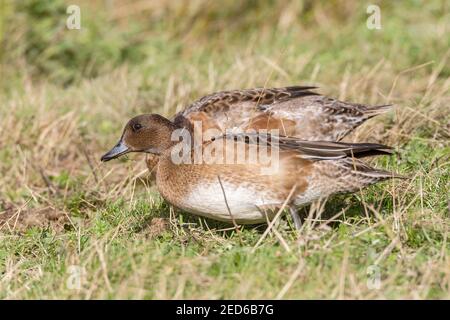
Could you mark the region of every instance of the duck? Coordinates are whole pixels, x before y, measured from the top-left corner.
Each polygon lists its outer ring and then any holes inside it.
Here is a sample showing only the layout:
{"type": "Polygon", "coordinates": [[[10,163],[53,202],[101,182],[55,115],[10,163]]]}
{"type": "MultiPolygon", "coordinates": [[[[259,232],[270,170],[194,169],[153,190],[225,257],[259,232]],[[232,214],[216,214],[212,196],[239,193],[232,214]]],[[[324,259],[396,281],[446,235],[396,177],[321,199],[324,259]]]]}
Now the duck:
{"type": "MultiPolygon", "coordinates": [[[[376,116],[390,111],[393,106],[389,104],[372,106],[356,103],[345,102],[319,94],[316,86],[288,86],[272,88],[257,88],[238,90],[219,91],[202,97],[174,115],[171,119],[177,126],[186,127],[191,129],[195,122],[202,124],[201,130],[217,129],[223,133],[228,130],[235,132],[247,132],[253,130],[278,130],[280,135],[296,137],[302,140],[315,141],[340,141],[355,129],[366,121],[376,116]]],[[[150,172],[154,172],[159,156],[147,155],[146,160],[147,166],[150,172]]]]}
{"type": "Polygon", "coordinates": [[[363,162],[361,158],[371,156],[391,154],[393,149],[382,144],[366,143],[347,143],[339,141],[309,141],[294,137],[255,131],[249,132],[229,132],[205,139],[197,143],[192,143],[192,139],[182,139],[196,133],[178,121],[173,121],[157,114],[144,114],[135,117],[128,121],[118,142],[113,148],[101,157],[101,161],[106,162],[132,152],[147,153],[157,156],[156,173],[156,183],[158,191],[165,200],[173,206],[189,213],[220,221],[236,224],[257,224],[271,221],[279,208],[289,208],[296,228],[300,228],[302,223],[298,213],[297,208],[307,205],[313,201],[340,193],[354,192],[373,184],[390,178],[402,178],[402,176],[383,170],[374,168],[363,162]],[[270,161],[263,161],[262,154],[267,154],[270,161]],[[245,156],[240,157],[238,150],[245,156]]]}

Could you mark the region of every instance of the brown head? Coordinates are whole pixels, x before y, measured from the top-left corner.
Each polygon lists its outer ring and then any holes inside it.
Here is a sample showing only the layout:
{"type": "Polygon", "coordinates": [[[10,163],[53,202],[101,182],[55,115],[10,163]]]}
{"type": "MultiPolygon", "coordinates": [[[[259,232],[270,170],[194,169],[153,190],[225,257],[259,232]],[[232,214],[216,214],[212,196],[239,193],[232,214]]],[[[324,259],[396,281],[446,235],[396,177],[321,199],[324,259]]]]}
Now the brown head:
{"type": "Polygon", "coordinates": [[[171,138],[171,133],[177,128],[171,121],[157,114],[144,114],[133,118],[126,124],[121,138],[117,144],[108,152],[102,156],[101,161],[108,161],[114,159],[130,152],[140,152],[156,154],[160,154],[172,145],[171,138]]]}

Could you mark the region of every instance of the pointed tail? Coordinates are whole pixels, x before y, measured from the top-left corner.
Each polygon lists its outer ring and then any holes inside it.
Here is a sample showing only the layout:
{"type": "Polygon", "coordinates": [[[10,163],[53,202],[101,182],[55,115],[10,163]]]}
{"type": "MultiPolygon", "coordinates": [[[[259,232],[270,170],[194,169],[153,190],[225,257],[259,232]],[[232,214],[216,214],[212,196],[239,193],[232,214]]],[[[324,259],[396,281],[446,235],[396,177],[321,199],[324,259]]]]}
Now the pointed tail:
{"type": "Polygon", "coordinates": [[[326,161],[319,161],[313,164],[317,168],[315,178],[310,180],[318,182],[313,182],[320,191],[323,196],[327,196],[338,193],[354,192],[368,186],[391,178],[408,179],[407,177],[383,170],[371,167],[358,159],[352,158],[347,158],[343,159],[326,161]]]}
{"type": "Polygon", "coordinates": [[[369,106],[368,106],[364,112],[366,119],[369,119],[378,115],[380,115],[388,112],[392,110],[393,106],[392,104],[386,104],[388,105],[369,106]]]}

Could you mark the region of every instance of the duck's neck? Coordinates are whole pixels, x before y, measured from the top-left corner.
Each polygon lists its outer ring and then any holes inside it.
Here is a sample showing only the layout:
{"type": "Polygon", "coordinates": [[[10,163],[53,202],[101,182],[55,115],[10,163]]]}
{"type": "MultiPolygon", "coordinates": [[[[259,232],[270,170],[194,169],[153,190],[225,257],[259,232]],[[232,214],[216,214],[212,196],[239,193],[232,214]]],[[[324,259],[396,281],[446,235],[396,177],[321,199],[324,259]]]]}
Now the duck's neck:
{"type": "Polygon", "coordinates": [[[178,141],[172,141],[172,135],[176,130],[181,129],[169,120],[161,116],[157,119],[160,125],[157,133],[156,134],[156,138],[157,146],[148,150],[148,152],[153,153],[158,155],[163,153],[171,148],[178,141]]]}
{"type": "Polygon", "coordinates": [[[163,133],[158,146],[159,150],[159,155],[169,155],[172,157],[173,146],[176,148],[175,157],[182,157],[174,162],[179,162],[177,161],[183,162],[184,157],[189,157],[192,155],[192,151],[195,145],[194,138],[192,131],[193,129],[191,123],[185,118],[182,122],[179,118],[174,120],[176,121],[171,121],[165,118],[161,118],[161,132],[163,133]]]}

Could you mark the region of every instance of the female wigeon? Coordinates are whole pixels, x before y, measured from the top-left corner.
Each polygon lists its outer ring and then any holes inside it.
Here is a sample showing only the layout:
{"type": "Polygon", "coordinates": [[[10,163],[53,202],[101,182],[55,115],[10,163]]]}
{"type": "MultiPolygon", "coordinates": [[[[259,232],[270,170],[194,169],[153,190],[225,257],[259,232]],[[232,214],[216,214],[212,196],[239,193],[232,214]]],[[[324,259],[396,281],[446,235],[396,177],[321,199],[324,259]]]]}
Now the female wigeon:
{"type": "Polygon", "coordinates": [[[171,121],[157,114],[148,114],[135,117],[126,124],[121,138],[117,145],[102,157],[101,161],[108,161],[130,152],[140,152],[153,154],[159,157],[156,168],[156,181],[158,189],[163,198],[176,207],[191,213],[223,221],[250,224],[264,222],[273,217],[276,208],[280,208],[286,200],[298,228],[301,222],[293,209],[317,199],[344,192],[353,192],[371,184],[396,176],[389,172],[372,168],[357,158],[371,155],[390,154],[390,148],[379,144],[354,144],[338,142],[314,141],[304,141],[297,138],[256,133],[224,134],[202,142],[197,147],[194,143],[188,145],[188,152],[183,153],[185,145],[173,138],[181,133],[193,134],[192,130],[186,128],[181,121],[171,121]],[[262,163],[259,151],[263,148],[276,165],[266,162],[262,163]],[[196,162],[194,158],[199,154],[213,156],[213,161],[207,161],[203,158],[196,162]],[[238,158],[236,150],[244,150],[244,157],[238,158]],[[259,156],[255,158],[250,155],[255,152],[259,156]]]}

